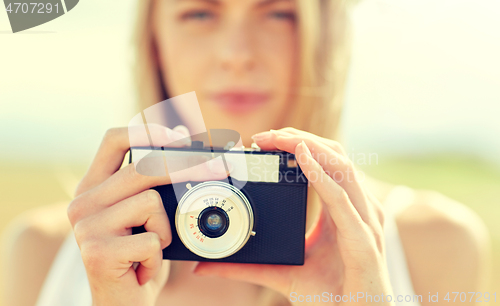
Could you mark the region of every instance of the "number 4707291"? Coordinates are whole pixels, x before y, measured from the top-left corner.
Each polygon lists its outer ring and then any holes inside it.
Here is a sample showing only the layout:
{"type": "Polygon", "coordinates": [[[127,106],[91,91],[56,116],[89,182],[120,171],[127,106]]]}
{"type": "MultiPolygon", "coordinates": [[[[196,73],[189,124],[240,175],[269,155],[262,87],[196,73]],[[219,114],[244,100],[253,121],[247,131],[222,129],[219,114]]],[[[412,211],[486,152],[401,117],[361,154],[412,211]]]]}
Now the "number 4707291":
{"type": "Polygon", "coordinates": [[[45,14],[43,13],[51,14],[55,9],[55,13],[58,13],[59,3],[53,5],[50,3],[45,3],[47,4],[41,3],[9,3],[6,10],[9,14],[16,13],[21,13],[28,14],[26,13],[35,14],[45,14]]]}
{"type": "Polygon", "coordinates": [[[460,301],[461,302],[473,302],[473,300],[476,302],[490,302],[491,299],[494,302],[496,302],[496,292],[491,294],[488,292],[483,292],[485,293],[479,292],[451,292],[452,299],[450,296],[450,292],[448,292],[444,298],[445,301],[449,302],[451,301],[456,302],[460,301]]]}

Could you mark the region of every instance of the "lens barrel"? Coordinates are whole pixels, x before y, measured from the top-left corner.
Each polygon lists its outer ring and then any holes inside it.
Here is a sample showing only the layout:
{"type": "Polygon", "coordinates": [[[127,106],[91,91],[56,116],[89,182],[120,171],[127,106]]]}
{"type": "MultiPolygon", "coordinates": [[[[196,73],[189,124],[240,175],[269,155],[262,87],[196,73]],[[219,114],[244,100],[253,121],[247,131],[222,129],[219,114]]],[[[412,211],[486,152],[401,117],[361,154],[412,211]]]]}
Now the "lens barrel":
{"type": "Polygon", "coordinates": [[[227,230],[229,226],[229,218],[227,214],[224,210],[219,207],[206,207],[200,214],[198,218],[198,227],[202,233],[208,237],[213,238],[217,238],[223,235],[227,230]]]}

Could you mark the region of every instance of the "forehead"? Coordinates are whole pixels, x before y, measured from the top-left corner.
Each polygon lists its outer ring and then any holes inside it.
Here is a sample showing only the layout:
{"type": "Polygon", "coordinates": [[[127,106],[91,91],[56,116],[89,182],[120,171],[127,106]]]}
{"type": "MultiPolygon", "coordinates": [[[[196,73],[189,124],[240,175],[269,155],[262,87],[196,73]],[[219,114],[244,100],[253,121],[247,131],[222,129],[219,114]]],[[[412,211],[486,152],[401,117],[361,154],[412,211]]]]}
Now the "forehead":
{"type": "Polygon", "coordinates": [[[170,0],[171,3],[196,3],[196,2],[209,4],[214,5],[225,5],[232,4],[230,5],[246,4],[267,5],[269,4],[282,2],[287,3],[293,2],[295,0],[170,0]]]}

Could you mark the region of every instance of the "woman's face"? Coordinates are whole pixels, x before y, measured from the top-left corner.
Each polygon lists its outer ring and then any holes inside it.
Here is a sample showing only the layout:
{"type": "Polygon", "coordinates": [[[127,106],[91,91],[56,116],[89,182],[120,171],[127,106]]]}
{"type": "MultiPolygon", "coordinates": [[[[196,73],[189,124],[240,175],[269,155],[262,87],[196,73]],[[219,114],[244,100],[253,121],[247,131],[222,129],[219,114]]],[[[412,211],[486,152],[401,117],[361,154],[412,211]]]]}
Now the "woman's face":
{"type": "MultiPolygon", "coordinates": [[[[153,10],[153,24],[160,66],[163,72],[166,87],[171,97],[189,92],[195,91],[199,102],[207,129],[226,128],[235,130],[241,134],[244,144],[248,145],[252,134],[271,129],[280,127],[292,95],[291,89],[296,81],[298,63],[295,3],[291,0],[156,0],[153,10]]],[[[187,116],[181,112],[181,117],[187,116]]]]}

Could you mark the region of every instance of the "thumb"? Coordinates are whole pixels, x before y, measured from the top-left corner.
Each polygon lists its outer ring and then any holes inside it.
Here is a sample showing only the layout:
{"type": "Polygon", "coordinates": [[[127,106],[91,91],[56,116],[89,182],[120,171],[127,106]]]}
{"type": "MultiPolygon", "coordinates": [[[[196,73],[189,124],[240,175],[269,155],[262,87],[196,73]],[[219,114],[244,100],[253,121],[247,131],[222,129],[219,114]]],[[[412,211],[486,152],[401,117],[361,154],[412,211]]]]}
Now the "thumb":
{"type": "Polygon", "coordinates": [[[162,260],[162,265],[160,270],[153,279],[152,278],[154,284],[158,289],[159,290],[164,287],[169,277],[170,272],[171,268],[171,264],[170,260],[162,260]]]}
{"type": "Polygon", "coordinates": [[[291,284],[291,272],[292,266],[279,265],[257,264],[227,263],[211,262],[200,262],[195,268],[193,272],[197,275],[204,276],[214,276],[256,284],[273,289],[286,295],[287,294],[291,284]]]}
{"type": "Polygon", "coordinates": [[[172,129],[175,131],[185,136],[186,137],[190,137],[191,135],[188,128],[186,126],[182,125],[178,125],[172,129]]]}

